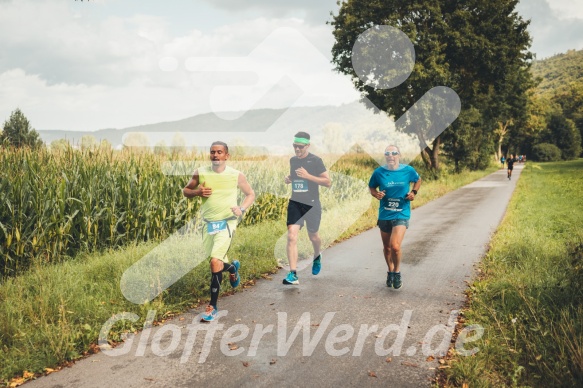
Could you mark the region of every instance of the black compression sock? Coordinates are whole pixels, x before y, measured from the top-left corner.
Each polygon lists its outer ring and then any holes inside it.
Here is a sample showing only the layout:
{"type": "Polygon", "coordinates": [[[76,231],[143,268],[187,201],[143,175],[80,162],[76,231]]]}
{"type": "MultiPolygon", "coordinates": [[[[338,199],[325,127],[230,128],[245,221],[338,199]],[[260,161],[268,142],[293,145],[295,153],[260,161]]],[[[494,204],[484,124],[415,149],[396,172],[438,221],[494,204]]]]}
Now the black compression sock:
{"type": "Polygon", "coordinates": [[[215,307],[216,308],[217,303],[220,290],[220,286],[222,279],[222,272],[218,272],[214,273],[211,273],[211,283],[210,287],[211,293],[211,299],[209,304],[215,307]]]}
{"type": "Polygon", "coordinates": [[[229,273],[234,274],[236,271],[236,267],[232,264],[228,263],[224,263],[224,266],[222,272],[228,271],[229,273]]]}

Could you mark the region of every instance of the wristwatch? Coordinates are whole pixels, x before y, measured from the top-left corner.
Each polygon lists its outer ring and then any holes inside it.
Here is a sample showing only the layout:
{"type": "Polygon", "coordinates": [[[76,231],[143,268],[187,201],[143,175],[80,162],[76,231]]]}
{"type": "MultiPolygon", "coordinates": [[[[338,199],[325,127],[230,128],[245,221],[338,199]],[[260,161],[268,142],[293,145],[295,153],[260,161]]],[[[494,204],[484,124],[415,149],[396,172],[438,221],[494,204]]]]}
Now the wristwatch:
{"type": "Polygon", "coordinates": [[[240,207],[241,213],[244,214],[246,210],[244,207],[240,207]]]}
{"type": "Polygon", "coordinates": [[[413,190],[415,189],[412,190],[410,191],[416,195],[417,195],[417,190],[413,190]]]}

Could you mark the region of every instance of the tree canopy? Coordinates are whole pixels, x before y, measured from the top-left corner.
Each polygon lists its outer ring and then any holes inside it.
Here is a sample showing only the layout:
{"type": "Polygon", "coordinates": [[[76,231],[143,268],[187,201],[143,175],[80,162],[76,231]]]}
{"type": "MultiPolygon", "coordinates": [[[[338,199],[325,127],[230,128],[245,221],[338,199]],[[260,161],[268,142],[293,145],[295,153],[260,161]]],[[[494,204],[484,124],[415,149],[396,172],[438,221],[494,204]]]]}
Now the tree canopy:
{"type": "Polygon", "coordinates": [[[521,144],[523,149],[528,153],[536,145],[542,143],[555,145],[561,150],[561,154],[564,159],[569,159],[581,155],[578,150],[583,150],[583,97],[583,50],[570,50],[566,53],[557,55],[543,60],[533,62],[532,71],[537,80],[537,86],[531,90],[526,122],[521,131],[517,131],[510,137],[510,143],[521,144]],[[578,133],[572,134],[573,124],[578,133]],[[580,144],[574,144],[570,142],[577,142],[580,144]]]}
{"type": "Polygon", "coordinates": [[[536,89],[536,93],[540,95],[553,95],[562,93],[568,91],[573,83],[583,83],[583,50],[570,50],[565,53],[558,54],[548,58],[534,61],[532,67],[532,73],[540,82],[536,89]]]}
{"type": "Polygon", "coordinates": [[[425,150],[427,157],[423,158],[430,167],[439,168],[438,155],[443,141],[444,150],[452,157],[458,167],[482,168],[493,153],[496,139],[493,132],[500,122],[507,123],[512,119],[521,120],[526,117],[526,91],[532,86],[529,68],[531,56],[529,51],[530,37],[527,31],[528,21],[523,20],[515,10],[518,0],[472,0],[461,2],[454,0],[415,0],[408,2],[393,0],[348,0],[341,5],[338,15],[333,16],[334,35],[336,42],[332,49],[333,61],[337,70],[350,76],[355,86],[361,93],[363,101],[369,100],[377,107],[397,119],[431,88],[442,85],[451,88],[459,95],[462,105],[461,117],[456,121],[425,150]],[[390,25],[404,32],[415,46],[415,62],[410,76],[399,85],[385,89],[378,89],[362,80],[353,68],[352,49],[360,34],[373,26],[390,25]]]}
{"type": "Polygon", "coordinates": [[[3,130],[0,134],[0,144],[3,144],[19,148],[24,147],[29,147],[34,148],[42,146],[43,143],[40,138],[38,132],[32,128],[28,120],[19,108],[12,112],[8,120],[6,120],[3,126],[3,130]]]}

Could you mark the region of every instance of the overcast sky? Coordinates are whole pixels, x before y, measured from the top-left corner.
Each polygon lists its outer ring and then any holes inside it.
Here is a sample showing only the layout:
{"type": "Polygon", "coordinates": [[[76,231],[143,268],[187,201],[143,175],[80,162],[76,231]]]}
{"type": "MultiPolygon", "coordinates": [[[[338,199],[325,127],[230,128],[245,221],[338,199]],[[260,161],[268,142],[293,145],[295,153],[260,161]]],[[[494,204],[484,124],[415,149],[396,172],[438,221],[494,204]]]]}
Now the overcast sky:
{"type": "MultiPolygon", "coordinates": [[[[153,0],[94,0],[90,1],[58,0],[0,0],[0,122],[4,122],[15,108],[20,108],[36,129],[95,130],[105,128],[118,128],[181,119],[205,112],[238,111],[261,107],[279,108],[293,106],[340,104],[355,101],[358,97],[347,77],[334,72],[330,61],[333,39],[330,26],[325,24],[337,10],[336,0],[175,0],[168,2],[153,0]]],[[[583,0],[522,0],[518,11],[527,19],[531,19],[532,50],[539,59],[571,49],[583,49],[583,0]]]]}

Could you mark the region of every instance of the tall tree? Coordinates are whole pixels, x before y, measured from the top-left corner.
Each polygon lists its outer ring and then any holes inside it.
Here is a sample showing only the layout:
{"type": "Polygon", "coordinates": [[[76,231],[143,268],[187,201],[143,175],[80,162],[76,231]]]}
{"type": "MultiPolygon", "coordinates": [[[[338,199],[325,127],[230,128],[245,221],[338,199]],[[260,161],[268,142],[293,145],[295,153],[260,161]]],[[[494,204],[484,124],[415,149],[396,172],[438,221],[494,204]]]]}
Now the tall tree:
{"type": "Polygon", "coordinates": [[[556,145],[561,151],[561,157],[565,160],[570,160],[578,157],[581,152],[581,136],[572,120],[568,119],[561,113],[553,113],[550,117],[548,123],[548,128],[542,132],[538,143],[548,143],[556,145]]]}
{"type": "MultiPolygon", "coordinates": [[[[579,132],[581,138],[583,138],[583,81],[571,82],[569,85],[563,86],[562,90],[558,90],[553,98],[553,101],[560,105],[565,116],[567,118],[573,121],[579,132]]],[[[583,150],[583,141],[580,146],[583,150]]]]}
{"type": "MultiPolygon", "coordinates": [[[[434,169],[439,166],[437,156],[442,141],[448,143],[451,154],[460,155],[459,166],[484,165],[461,156],[474,154],[471,150],[459,149],[470,146],[453,133],[463,131],[482,137],[477,143],[489,143],[489,148],[494,151],[494,138],[492,134],[498,122],[507,123],[515,116],[525,112],[526,100],[523,95],[529,86],[521,83],[529,81],[528,65],[531,55],[528,51],[530,40],[527,30],[528,22],[523,20],[514,10],[519,0],[470,0],[462,2],[455,0],[414,0],[407,2],[396,0],[348,0],[341,5],[338,15],[333,17],[334,34],[336,42],[332,49],[333,59],[337,70],[351,76],[355,86],[361,93],[363,100],[369,100],[376,106],[397,119],[431,88],[442,85],[450,87],[458,93],[462,102],[462,110],[474,110],[465,116],[472,122],[471,127],[461,128],[462,124],[467,126],[467,120],[455,122],[426,149],[434,159],[424,158],[434,169]],[[380,90],[368,85],[358,77],[353,67],[351,53],[358,36],[373,25],[388,25],[398,28],[406,34],[414,45],[416,60],[410,77],[401,84],[392,88],[380,90]],[[513,105],[513,101],[521,101],[513,105]]],[[[466,134],[460,138],[471,139],[466,134]]],[[[470,142],[475,145],[476,138],[470,142]]]]}
{"type": "Polygon", "coordinates": [[[518,152],[522,154],[530,155],[535,144],[539,142],[540,134],[545,131],[548,125],[548,121],[552,113],[560,110],[560,106],[541,94],[537,94],[535,89],[531,89],[528,93],[527,110],[526,116],[524,120],[513,127],[504,141],[504,145],[508,153],[514,153],[518,152]],[[516,145],[520,145],[520,150],[516,149],[516,145]]]}
{"type": "MultiPolygon", "coordinates": [[[[481,143],[479,162],[471,158],[459,162],[472,169],[478,166],[487,166],[490,155],[495,152],[499,159],[503,142],[508,135],[523,128],[528,104],[527,91],[534,86],[530,69],[532,55],[528,50],[530,39],[527,29],[528,23],[521,18],[515,10],[518,0],[471,0],[462,2],[445,0],[445,14],[450,31],[447,37],[446,53],[454,81],[452,88],[457,91],[466,108],[477,108],[481,115],[481,122],[473,132],[472,144],[481,143]]],[[[455,122],[443,136],[446,143],[455,131],[463,131],[461,122],[455,122]]]]}
{"type": "Polygon", "coordinates": [[[0,135],[0,144],[7,144],[18,148],[28,146],[26,147],[36,148],[42,146],[43,143],[39,136],[38,132],[31,127],[29,121],[21,111],[19,108],[12,112],[8,120],[4,122],[3,131],[0,135]]]}
{"type": "Polygon", "coordinates": [[[492,152],[492,146],[491,139],[484,129],[482,114],[478,109],[472,107],[461,112],[457,122],[457,130],[447,133],[447,140],[443,145],[443,151],[454,163],[455,170],[460,171],[465,167],[473,170],[486,168],[489,163],[489,156],[492,152]]]}
{"type": "Polygon", "coordinates": [[[527,63],[523,66],[510,67],[503,82],[496,83],[494,87],[494,92],[491,96],[491,103],[486,106],[493,108],[484,110],[489,118],[489,124],[494,126],[494,138],[496,142],[496,159],[498,160],[502,155],[502,146],[505,140],[512,137],[516,139],[521,137],[530,130],[527,125],[530,99],[529,100],[530,92],[535,85],[530,70],[530,63],[527,63]]]}
{"type": "MultiPolygon", "coordinates": [[[[442,37],[446,27],[441,14],[440,3],[425,1],[406,2],[395,0],[382,1],[349,0],[341,4],[338,15],[333,17],[334,34],[336,41],[332,49],[333,59],[337,70],[350,76],[356,89],[360,91],[365,103],[367,99],[375,105],[366,104],[369,108],[383,110],[396,120],[401,116],[428,91],[434,87],[448,84],[448,66],[445,61],[442,37]],[[401,83],[385,89],[379,89],[366,83],[355,71],[352,55],[353,47],[362,33],[376,25],[387,25],[397,28],[408,36],[415,48],[415,63],[409,77],[401,83]]],[[[430,160],[439,148],[439,138],[433,144],[428,146],[426,161],[436,167],[439,159],[430,160]]],[[[371,65],[372,72],[376,72],[377,77],[383,77],[382,70],[371,65]]],[[[387,59],[403,59],[405,53],[399,53],[401,57],[392,57],[387,59]]]]}

